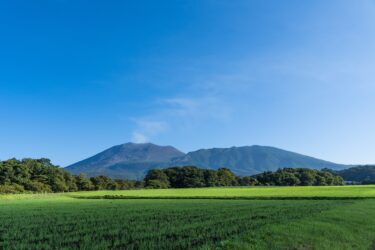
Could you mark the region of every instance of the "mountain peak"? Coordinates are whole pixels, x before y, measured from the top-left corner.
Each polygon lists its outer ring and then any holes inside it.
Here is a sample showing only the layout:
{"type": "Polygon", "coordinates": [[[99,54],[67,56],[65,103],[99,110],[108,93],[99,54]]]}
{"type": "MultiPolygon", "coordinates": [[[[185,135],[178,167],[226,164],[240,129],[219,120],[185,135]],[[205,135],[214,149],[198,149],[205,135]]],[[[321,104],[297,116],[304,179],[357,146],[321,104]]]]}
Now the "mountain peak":
{"type": "Polygon", "coordinates": [[[86,159],[69,166],[65,169],[77,174],[81,172],[85,173],[90,176],[99,175],[110,175],[113,177],[139,178],[139,175],[144,175],[143,171],[135,176],[130,175],[126,176],[111,173],[122,166],[151,166],[156,167],[164,164],[175,158],[184,156],[186,154],[171,146],[161,146],[151,143],[137,143],[129,142],[123,144],[117,145],[86,159]]]}
{"type": "Polygon", "coordinates": [[[173,146],[167,145],[158,145],[150,142],[138,143],[132,142],[128,142],[123,144],[118,145],[118,146],[129,147],[147,147],[164,148],[174,148],[173,146]]]}

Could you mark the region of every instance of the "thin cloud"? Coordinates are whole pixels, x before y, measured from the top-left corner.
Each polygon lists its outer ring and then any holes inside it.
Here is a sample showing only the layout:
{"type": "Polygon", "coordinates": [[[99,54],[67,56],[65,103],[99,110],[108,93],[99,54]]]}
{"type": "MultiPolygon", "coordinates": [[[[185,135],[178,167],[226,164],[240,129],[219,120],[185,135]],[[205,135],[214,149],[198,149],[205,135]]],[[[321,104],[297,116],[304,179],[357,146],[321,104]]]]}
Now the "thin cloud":
{"type": "Polygon", "coordinates": [[[158,135],[163,132],[167,130],[168,126],[166,122],[147,119],[148,118],[133,118],[132,120],[136,125],[136,127],[132,134],[132,141],[136,143],[142,143],[149,142],[151,138],[158,135]]]}
{"type": "Polygon", "coordinates": [[[133,132],[131,141],[135,143],[145,143],[149,141],[147,137],[143,134],[138,132],[133,132]]]}

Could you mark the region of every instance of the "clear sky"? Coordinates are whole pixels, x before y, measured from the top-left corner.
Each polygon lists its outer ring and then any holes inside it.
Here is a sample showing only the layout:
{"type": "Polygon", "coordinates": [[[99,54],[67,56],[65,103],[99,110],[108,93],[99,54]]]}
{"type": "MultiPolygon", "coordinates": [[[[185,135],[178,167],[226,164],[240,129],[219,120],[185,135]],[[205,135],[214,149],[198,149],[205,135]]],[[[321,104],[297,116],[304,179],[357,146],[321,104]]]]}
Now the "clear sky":
{"type": "Polygon", "coordinates": [[[375,163],[375,0],[322,0],[312,1],[290,0],[237,0],[113,1],[47,0],[34,1],[2,0],[0,6],[0,158],[49,157],[54,163],[65,166],[92,155],[111,146],[130,141],[172,145],[185,152],[201,148],[253,145],[270,145],[340,163],[375,163]]]}

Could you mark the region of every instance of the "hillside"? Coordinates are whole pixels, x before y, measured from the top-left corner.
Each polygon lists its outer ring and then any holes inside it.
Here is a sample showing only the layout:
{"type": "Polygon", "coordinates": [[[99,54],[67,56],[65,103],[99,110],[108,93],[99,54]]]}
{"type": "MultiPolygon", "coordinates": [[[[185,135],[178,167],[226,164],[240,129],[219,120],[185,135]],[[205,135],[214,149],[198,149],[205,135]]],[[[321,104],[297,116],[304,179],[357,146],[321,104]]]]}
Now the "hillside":
{"type": "Polygon", "coordinates": [[[280,149],[272,147],[262,146],[245,146],[243,147],[219,148],[207,149],[203,149],[189,153],[183,157],[174,160],[173,165],[196,165],[201,167],[218,169],[217,168],[224,166],[230,168],[235,173],[239,175],[251,175],[267,171],[274,171],[280,168],[309,168],[320,169],[324,168],[341,169],[345,168],[345,166],[303,155],[280,149]]]}
{"type": "Polygon", "coordinates": [[[346,181],[358,182],[363,183],[369,184],[371,183],[375,184],[375,165],[364,165],[366,166],[361,166],[353,167],[346,169],[338,171],[332,171],[336,174],[340,176],[346,181]]]}
{"type": "Polygon", "coordinates": [[[173,158],[180,157],[185,154],[171,146],[160,146],[150,143],[144,143],[140,144],[132,143],[125,143],[127,144],[118,145],[110,148],[104,151],[82,161],[76,163],[65,168],[65,169],[74,174],[84,173],[88,176],[106,175],[115,178],[139,179],[143,178],[148,169],[153,168],[162,167],[173,158]]]}
{"type": "Polygon", "coordinates": [[[89,176],[106,175],[115,178],[142,179],[149,169],[154,168],[161,168],[173,166],[177,166],[194,165],[203,168],[217,169],[221,167],[226,167],[230,169],[237,175],[246,176],[257,174],[266,171],[274,171],[280,168],[312,168],[317,169],[328,168],[338,170],[346,168],[346,166],[334,163],[271,147],[259,146],[251,146],[224,148],[203,149],[185,154],[178,150],[170,146],[160,146],[149,143],[141,144],[128,143],[115,146],[96,155],[67,167],[66,169],[74,174],[84,173],[89,176]]]}

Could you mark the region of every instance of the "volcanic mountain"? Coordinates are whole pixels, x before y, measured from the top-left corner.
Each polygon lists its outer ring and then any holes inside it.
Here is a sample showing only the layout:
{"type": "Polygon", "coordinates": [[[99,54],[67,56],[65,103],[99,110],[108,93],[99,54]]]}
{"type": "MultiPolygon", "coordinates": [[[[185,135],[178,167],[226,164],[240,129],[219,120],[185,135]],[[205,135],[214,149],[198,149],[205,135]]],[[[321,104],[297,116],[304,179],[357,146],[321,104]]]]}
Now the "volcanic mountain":
{"type": "Polygon", "coordinates": [[[337,164],[292,152],[272,147],[262,146],[249,146],[225,148],[202,149],[185,154],[171,146],[161,146],[150,143],[143,143],[141,144],[131,143],[124,144],[112,147],[98,154],[69,166],[65,169],[74,174],[84,173],[88,176],[106,175],[115,178],[142,179],[149,169],[176,166],[194,165],[203,168],[216,169],[222,167],[226,167],[230,169],[237,175],[245,176],[257,174],[266,171],[273,171],[278,169],[287,167],[294,168],[311,168],[316,169],[329,168],[335,170],[343,169],[348,167],[347,165],[337,164]]]}
{"type": "Polygon", "coordinates": [[[147,171],[151,168],[165,167],[172,159],[184,156],[185,154],[171,146],[160,146],[150,143],[143,143],[139,144],[133,143],[127,143],[125,144],[115,146],[93,156],[81,161],[67,167],[65,169],[74,174],[84,173],[88,176],[106,175],[115,178],[140,179],[145,175],[147,171]]]}

